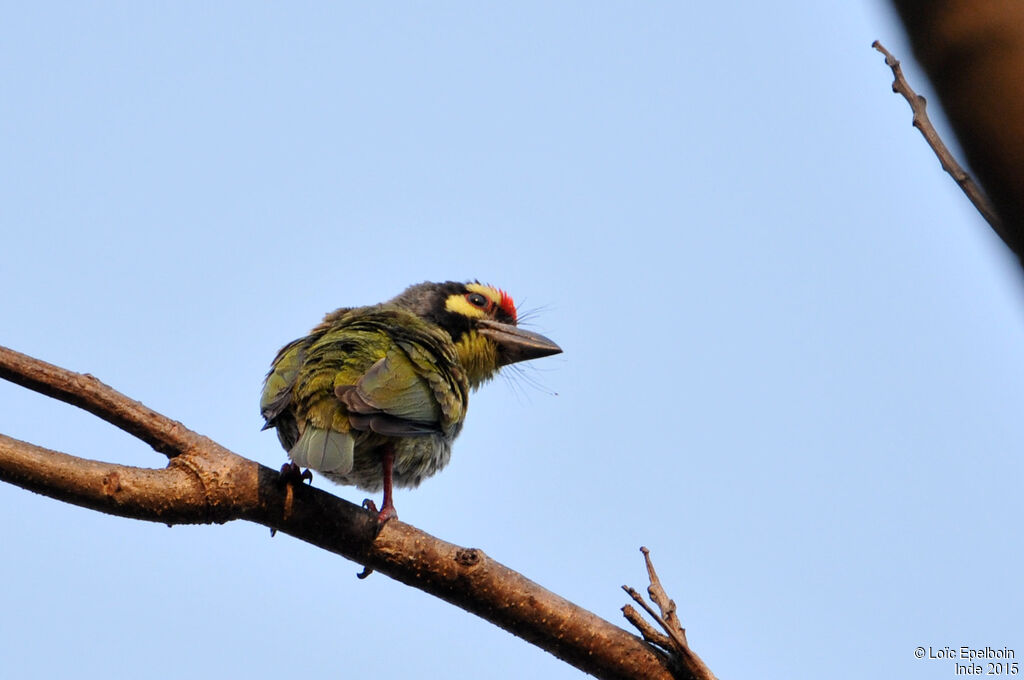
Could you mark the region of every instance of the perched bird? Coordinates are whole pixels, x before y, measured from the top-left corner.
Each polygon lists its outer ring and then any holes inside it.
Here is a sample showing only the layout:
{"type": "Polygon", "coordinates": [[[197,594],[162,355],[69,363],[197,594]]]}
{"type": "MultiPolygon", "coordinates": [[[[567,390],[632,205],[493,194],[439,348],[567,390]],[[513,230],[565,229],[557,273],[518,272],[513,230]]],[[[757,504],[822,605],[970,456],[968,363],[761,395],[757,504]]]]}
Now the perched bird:
{"type": "Polygon", "coordinates": [[[470,391],[495,375],[502,366],[559,353],[560,347],[544,336],[518,328],[516,308],[511,297],[502,290],[475,282],[424,283],[411,286],[390,301],[369,307],[342,308],[328,314],[309,335],[289,343],[279,351],[266,378],[260,406],[266,429],[274,427],[292,462],[281,470],[296,475],[300,467],[318,471],[333,481],[373,492],[383,489],[383,502],[377,518],[382,522],[396,516],[391,486],[414,487],[449,463],[452,443],[463,427],[470,391]]]}

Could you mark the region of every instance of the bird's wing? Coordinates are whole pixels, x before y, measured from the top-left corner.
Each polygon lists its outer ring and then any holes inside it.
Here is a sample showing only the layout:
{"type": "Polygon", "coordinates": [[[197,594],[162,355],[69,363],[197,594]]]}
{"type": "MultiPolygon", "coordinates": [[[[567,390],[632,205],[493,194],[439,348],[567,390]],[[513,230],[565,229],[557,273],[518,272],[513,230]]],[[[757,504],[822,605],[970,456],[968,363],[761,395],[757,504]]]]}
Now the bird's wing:
{"type": "MultiPolygon", "coordinates": [[[[325,316],[324,320],[307,336],[294,340],[280,349],[274,359],[271,368],[266,377],[260,403],[261,413],[267,422],[263,429],[281,425],[276,420],[281,418],[293,406],[295,399],[294,391],[311,346],[329,330],[332,324],[351,311],[351,308],[340,308],[325,316]]],[[[284,448],[289,448],[292,444],[286,444],[284,448]]]]}
{"type": "Polygon", "coordinates": [[[287,408],[291,401],[291,391],[297,379],[300,367],[304,357],[304,338],[293,341],[280,350],[274,360],[271,368],[266,377],[260,403],[261,413],[267,422],[267,427],[271,426],[271,422],[287,408]]]}
{"type": "MultiPolygon", "coordinates": [[[[441,408],[428,381],[422,374],[422,368],[415,365],[400,347],[392,346],[382,358],[377,361],[353,384],[339,383],[335,385],[335,394],[348,410],[350,423],[356,429],[368,429],[385,435],[406,436],[429,434],[438,432],[442,416],[441,408]]],[[[439,368],[435,366],[431,368],[435,373],[439,368]]]]}
{"type": "Polygon", "coordinates": [[[463,419],[468,398],[468,383],[453,348],[447,345],[435,345],[428,350],[428,346],[404,340],[397,343],[407,355],[423,381],[427,384],[440,411],[442,427],[446,427],[452,423],[459,422],[463,419]]]}
{"type": "Polygon", "coordinates": [[[302,426],[301,438],[297,433],[288,453],[295,463],[345,475],[352,467],[354,445],[363,431],[388,436],[417,436],[445,432],[462,419],[467,387],[448,333],[406,312],[387,308],[361,308],[338,316],[317,329],[295,356],[283,349],[280,359],[282,385],[287,385],[281,415],[273,416],[274,396],[268,398],[268,411],[276,424],[290,416],[302,426]]]}
{"type": "Polygon", "coordinates": [[[309,338],[301,338],[280,349],[266,378],[260,404],[262,414],[266,421],[263,430],[276,426],[279,439],[293,462],[302,467],[345,475],[352,470],[354,458],[354,440],[348,433],[311,426],[305,427],[301,433],[293,408],[293,390],[299,378],[300,370],[305,359],[309,338]]]}
{"type": "Polygon", "coordinates": [[[263,430],[276,426],[279,439],[285,449],[291,448],[299,437],[298,427],[292,408],[292,390],[298,378],[299,370],[304,358],[305,348],[305,338],[291,342],[279,351],[265,380],[260,402],[261,413],[265,420],[263,430]]]}

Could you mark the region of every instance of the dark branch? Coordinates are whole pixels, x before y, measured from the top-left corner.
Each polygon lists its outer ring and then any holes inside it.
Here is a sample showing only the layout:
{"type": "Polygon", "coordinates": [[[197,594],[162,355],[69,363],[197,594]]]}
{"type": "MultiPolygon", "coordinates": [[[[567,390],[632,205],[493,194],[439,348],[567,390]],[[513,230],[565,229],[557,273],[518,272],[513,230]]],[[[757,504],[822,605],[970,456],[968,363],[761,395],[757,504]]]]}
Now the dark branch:
{"type": "Polygon", "coordinates": [[[359,507],[313,487],[283,485],[277,472],[243,457],[128,398],[90,376],[78,375],[0,346],[0,377],[81,407],[143,439],[172,458],[165,469],[145,469],[92,461],[45,449],[0,435],[0,479],[48,496],[107,513],[169,524],[224,522],[239,519],[254,521],[348,558],[465,609],[521,637],[586,672],[602,678],[643,678],[704,677],[678,671],[666,656],[637,637],[558,596],[476,550],[450,544],[394,519],[377,532],[376,520],[359,507]]]}
{"type": "Polygon", "coordinates": [[[927,100],[911,88],[902,71],[901,63],[877,40],[872,43],[872,47],[884,55],[886,65],[890,67],[894,76],[893,91],[903,96],[910,106],[913,114],[912,124],[919,130],[940,161],[941,167],[950,175],[991,227],[1011,249],[1015,248],[999,216],[981,189],[956,160],[944,143],[931,122],[926,111],[927,100]]]}
{"type": "Polygon", "coordinates": [[[929,78],[939,101],[963,151],[964,159],[994,207],[1001,223],[1000,236],[1020,258],[1024,250],[1024,89],[1020,86],[1024,67],[1024,3],[1004,0],[892,0],[909,38],[916,59],[929,78]]]}

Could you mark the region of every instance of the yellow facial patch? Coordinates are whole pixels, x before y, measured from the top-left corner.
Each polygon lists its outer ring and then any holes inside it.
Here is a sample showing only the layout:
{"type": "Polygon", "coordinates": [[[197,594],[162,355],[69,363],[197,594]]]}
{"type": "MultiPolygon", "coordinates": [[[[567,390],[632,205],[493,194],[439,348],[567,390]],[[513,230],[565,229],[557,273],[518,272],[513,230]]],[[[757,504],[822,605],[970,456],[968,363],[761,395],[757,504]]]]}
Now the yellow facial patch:
{"type": "MultiPolygon", "coordinates": [[[[482,318],[487,316],[486,310],[478,307],[469,302],[464,294],[453,294],[447,298],[445,305],[446,310],[471,318],[482,318]]],[[[477,293],[485,297],[489,302],[488,308],[492,309],[500,305],[502,301],[502,296],[500,291],[492,287],[476,283],[466,284],[466,289],[471,293],[477,293]]]]}
{"type": "Polygon", "coordinates": [[[471,388],[475,389],[495,375],[498,370],[498,358],[496,345],[474,331],[472,331],[463,335],[456,345],[456,350],[460,363],[466,372],[466,376],[471,388]]]}

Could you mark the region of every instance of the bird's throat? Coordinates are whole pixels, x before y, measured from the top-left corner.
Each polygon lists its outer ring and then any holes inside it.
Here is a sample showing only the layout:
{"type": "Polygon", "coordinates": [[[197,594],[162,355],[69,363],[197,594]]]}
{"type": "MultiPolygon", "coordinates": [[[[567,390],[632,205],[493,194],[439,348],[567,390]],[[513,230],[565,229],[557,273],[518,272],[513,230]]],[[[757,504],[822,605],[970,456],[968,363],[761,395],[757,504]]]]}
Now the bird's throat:
{"type": "Polygon", "coordinates": [[[494,342],[480,335],[475,331],[471,330],[463,334],[455,346],[459,360],[466,373],[470,387],[474,389],[494,376],[499,369],[497,348],[494,342]]]}

